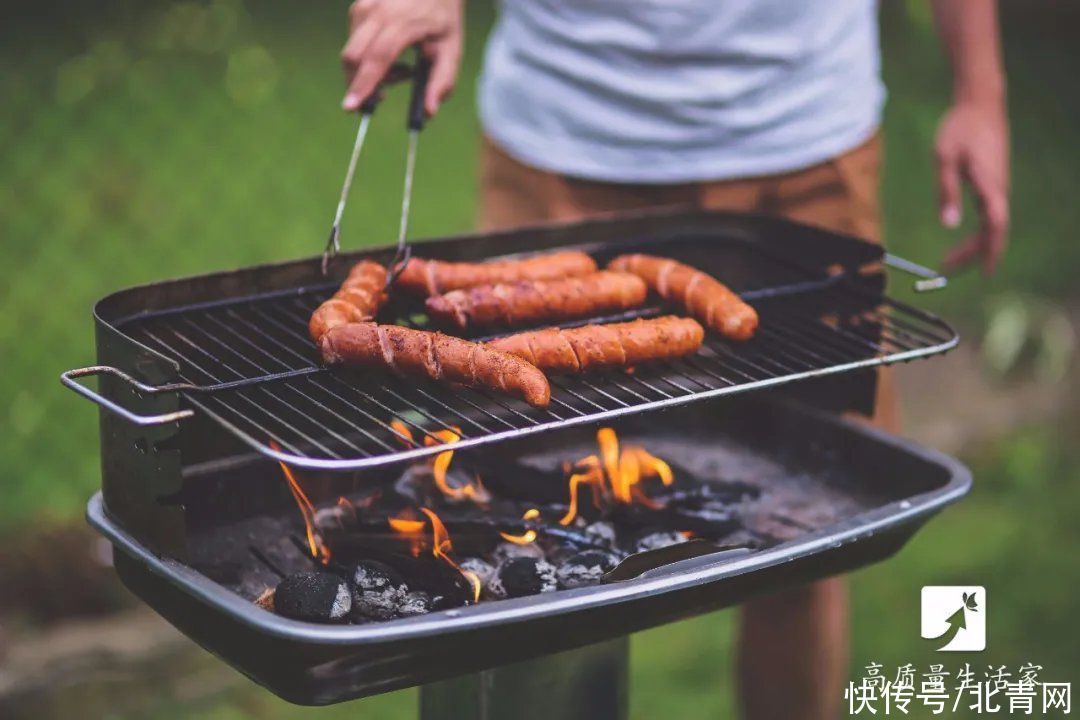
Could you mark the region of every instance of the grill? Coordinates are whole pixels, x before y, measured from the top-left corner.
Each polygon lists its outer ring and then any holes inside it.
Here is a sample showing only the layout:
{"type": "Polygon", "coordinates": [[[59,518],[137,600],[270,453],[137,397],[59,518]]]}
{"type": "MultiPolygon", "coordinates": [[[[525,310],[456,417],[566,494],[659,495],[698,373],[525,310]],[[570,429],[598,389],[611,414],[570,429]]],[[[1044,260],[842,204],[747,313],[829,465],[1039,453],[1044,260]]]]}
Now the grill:
{"type": "MultiPolygon", "coordinates": [[[[499,687],[517,702],[544,689],[532,681],[508,681],[578,667],[574,691],[547,694],[535,703],[563,717],[618,716],[628,633],[741,602],[748,597],[874,563],[897,551],[925,520],[968,491],[971,476],[957,461],[837,416],[841,410],[871,411],[876,367],[944,352],[958,343],[955,331],[931,314],[885,297],[883,264],[899,264],[869,243],[773,219],[726,213],[650,215],[431,241],[417,254],[456,261],[578,247],[602,262],[629,249],[668,255],[713,272],[754,305],[762,319],[757,337],[741,344],[710,337],[696,356],[619,373],[552,378],[552,404],[542,411],[500,395],[371,373],[321,368],[306,331],[307,316],[338,286],[338,276],[362,256],[386,262],[391,249],[339,257],[330,277],[321,275],[318,258],[160,283],[117,292],[95,306],[98,365],[65,373],[63,383],[101,406],[102,492],[89,502],[88,520],[113,543],[117,571],[126,585],[192,638],[285,699],[308,704],[330,703],[477,671],[494,672],[471,690],[452,681],[424,686],[424,717],[468,716],[464,695],[492,708],[488,689],[499,687]],[[632,554],[604,584],[432,612],[419,617],[351,626],[311,624],[269,613],[251,602],[276,576],[312,565],[302,550],[302,526],[276,460],[303,471],[303,484],[316,508],[367,487],[395,482],[422,458],[447,449],[423,441],[449,429],[459,436],[453,462],[482,470],[494,487],[511,490],[574,448],[588,447],[601,423],[654,450],[696,482],[721,489],[732,480],[755,484],[760,495],[751,517],[773,524],[769,541],[740,547],[702,544],[693,553],[632,554]],[[556,660],[530,660],[527,674],[517,662],[561,652],[556,660]],[[100,375],[97,391],[77,380],[100,375]]],[[[421,328],[428,325],[419,303],[396,297],[380,319],[421,328]]],[[[581,322],[624,320],[671,311],[658,303],[621,316],[581,322]]]]}
{"type": "MultiPolygon", "coordinates": [[[[147,393],[181,392],[185,404],[213,419],[257,451],[299,467],[349,471],[439,452],[437,446],[425,447],[422,438],[434,431],[454,428],[461,449],[572,424],[599,422],[623,415],[810,378],[903,361],[948,350],[958,342],[955,332],[943,321],[908,305],[882,297],[873,280],[857,275],[859,266],[820,268],[802,266],[738,235],[697,236],[627,241],[617,247],[663,254],[691,262],[728,280],[760,312],[761,330],[752,341],[736,344],[711,336],[695,357],[640,368],[637,372],[552,378],[551,408],[540,411],[516,400],[463,388],[321,368],[305,327],[312,311],[335,290],[338,284],[323,282],[260,294],[151,311],[112,320],[115,330],[174,364],[179,381],[163,387],[138,386],[147,393]],[[396,417],[409,426],[415,442],[389,426],[396,417]]],[[[425,328],[422,305],[400,300],[389,312],[397,324],[425,328]]],[[[608,322],[661,314],[665,308],[656,305],[614,317],[591,318],[577,323],[608,322]]],[[[549,244],[548,248],[578,247],[602,258],[615,254],[610,246],[578,242],[549,244]]],[[[64,379],[74,386],[74,377],[103,369],[90,367],[64,379]]]]}

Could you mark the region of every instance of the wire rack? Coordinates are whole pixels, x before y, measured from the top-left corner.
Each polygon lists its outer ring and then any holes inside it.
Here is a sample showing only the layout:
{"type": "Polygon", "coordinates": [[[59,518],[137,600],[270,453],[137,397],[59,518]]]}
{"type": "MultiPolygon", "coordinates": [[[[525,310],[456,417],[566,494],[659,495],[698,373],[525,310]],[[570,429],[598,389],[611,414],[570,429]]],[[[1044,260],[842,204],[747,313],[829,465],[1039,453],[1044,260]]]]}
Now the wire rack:
{"type": "MultiPolygon", "coordinates": [[[[314,308],[334,291],[334,286],[292,290],[147,314],[122,322],[123,333],[179,363],[185,401],[262,453],[300,467],[351,470],[432,454],[445,449],[434,433],[451,429],[459,438],[455,448],[470,447],[571,424],[596,422],[628,414],[835,373],[904,361],[949,350],[958,341],[955,333],[944,321],[908,305],[882,298],[841,276],[809,278],[790,268],[779,268],[766,287],[741,292],[760,314],[760,329],[749,342],[733,343],[710,335],[698,353],[687,358],[642,366],[630,372],[551,377],[552,400],[544,411],[503,395],[381,373],[323,368],[307,333],[307,321],[314,308]]],[[[416,306],[407,304],[390,309],[399,324],[424,326],[416,306]]],[[[654,305],[617,317],[595,318],[583,322],[611,321],[672,311],[654,305]]]]}

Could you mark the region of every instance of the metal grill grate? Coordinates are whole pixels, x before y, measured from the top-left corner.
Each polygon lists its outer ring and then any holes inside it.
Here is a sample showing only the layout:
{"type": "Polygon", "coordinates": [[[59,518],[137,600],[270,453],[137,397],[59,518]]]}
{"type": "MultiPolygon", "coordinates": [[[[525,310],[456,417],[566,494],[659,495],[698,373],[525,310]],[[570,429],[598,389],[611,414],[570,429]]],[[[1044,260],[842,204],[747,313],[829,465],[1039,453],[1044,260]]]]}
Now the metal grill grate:
{"type": "MultiPolygon", "coordinates": [[[[958,342],[955,332],[940,319],[904,304],[881,299],[840,277],[809,279],[789,269],[773,277],[769,288],[742,293],[758,309],[761,320],[758,335],[747,343],[734,343],[710,336],[696,356],[647,366],[625,373],[551,377],[552,401],[543,411],[501,395],[384,374],[322,369],[306,328],[311,311],[334,290],[328,287],[286,292],[144,315],[122,323],[125,334],[180,363],[182,380],[198,387],[184,393],[186,401],[263,453],[301,467],[348,470],[437,453],[439,445],[425,445],[424,438],[439,430],[453,429],[461,438],[456,447],[473,446],[573,423],[583,423],[816,376],[908,360],[948,350],[958,342]],[[394,418],[406,423],[415,441],[390,426],[394,418]]],[[[399,324],[422,325],[412,306],[396,308],[399,324]]],[[[646,316],[669,311],[656,305],[627,315],[646,316]]]]}

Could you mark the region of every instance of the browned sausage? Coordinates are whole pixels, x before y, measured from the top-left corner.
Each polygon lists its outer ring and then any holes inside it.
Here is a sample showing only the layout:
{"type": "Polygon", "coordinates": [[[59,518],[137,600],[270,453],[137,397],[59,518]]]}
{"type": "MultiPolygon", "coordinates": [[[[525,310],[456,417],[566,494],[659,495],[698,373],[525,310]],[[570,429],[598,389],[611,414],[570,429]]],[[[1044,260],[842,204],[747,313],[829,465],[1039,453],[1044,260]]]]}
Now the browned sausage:
{"type": "Polygon", "coordinates": [[[541,280],[583,275],[595,272],[597,268],[595,261],[587,254],[577,251],[564,251],[514,260],[493,261],[482,263],[462,263],[412,258],[397,279],[396,284],[406,290],[416,294],[434,295],[453,290],[480,285],[515,282],[525,280],[541,280]]]}
{"type": "Polygon", "coordinates": [[[641,305],[647,294],[647,287],[642,279],[630,273],[598,272],[589,275],[548,281],[538,280],[504,284],[478,286],[429,297],[426,302],[428,314],[440,323],[453,325],[462,330],[496,326],[518,326],[526,324],[586,317],[606,312],[625,310],[641,305]]]}
{"type": "Polygon", "coordinates": [[[600,325],[591,325],[570,329],[551,328],[522,333],[488,342],[488,347],[523,358],[542,370],[561,373],[576,373],[594,369],[635,366],[650,361],[676,358],[695,353],[702,343],[705,331],[696,320],[671,316],[652,319],[639,319],[631,322],[600,325]]]}
{"type": "Polygon", "coordinates": [[[671,259],[640,254],[618,256],[609,263],[609,269],[634,273],[639,276],[664,299],[678,303],[707,326],[726,337],[738,340],[746,340],[753,336],[758,325],[757,312],[723,284],[707,274],[694,268],[671,259]]]}
{"type": "Polygon", "coordinates": [[[363,260],[354,265],[338,292],[315,310],[309,322],[309,334],[316,343],[331,328],[345,323],[372,320],[387,298],[385,290],[387,273],[383,266],[373,261],[363,260]]]}
{"type": "Polygon", "coordinates": [[[521,397],[529,404],[543,409],[550,402],[550,387],[546,376],[533,365],[515,356],[488,348],[483,345],[443,334],[395,326],[365,322],[341,325],[331,329],[321,338],[319,345],[325,363],[389,370],[406,375],[426,377],[434,380],[460,383],[471,387],[501,392],[521,397]]]}

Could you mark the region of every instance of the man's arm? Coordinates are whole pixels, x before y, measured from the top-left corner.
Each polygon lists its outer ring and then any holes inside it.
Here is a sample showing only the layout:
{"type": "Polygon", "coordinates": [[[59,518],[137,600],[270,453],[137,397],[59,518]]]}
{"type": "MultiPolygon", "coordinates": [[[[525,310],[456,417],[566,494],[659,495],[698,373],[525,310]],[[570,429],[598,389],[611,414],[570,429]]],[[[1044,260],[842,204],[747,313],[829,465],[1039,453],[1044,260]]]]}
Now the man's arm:
{"type": "Polygon", "coordinates": [[[969,183],[978,201],[980,221],[977,231],[953,248],[945,258],[947,269],[955,269],[980,260],[985,273],[991,274],[1006,245],[1009,220],[1009,134],[1005,100],[1005,88],[996,0],[933,0],[933,9],[937,28],[950,59],[953,76],[953,104],[942,120],[936,140],[941,220],[946,227],[955,228],[961,222],[962,181],[969,183]]]}

